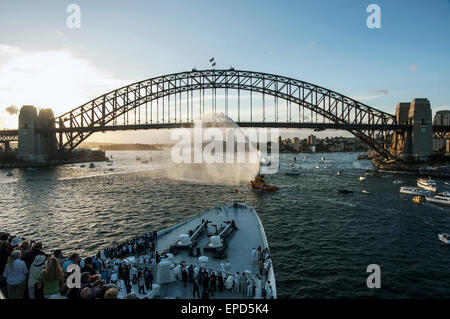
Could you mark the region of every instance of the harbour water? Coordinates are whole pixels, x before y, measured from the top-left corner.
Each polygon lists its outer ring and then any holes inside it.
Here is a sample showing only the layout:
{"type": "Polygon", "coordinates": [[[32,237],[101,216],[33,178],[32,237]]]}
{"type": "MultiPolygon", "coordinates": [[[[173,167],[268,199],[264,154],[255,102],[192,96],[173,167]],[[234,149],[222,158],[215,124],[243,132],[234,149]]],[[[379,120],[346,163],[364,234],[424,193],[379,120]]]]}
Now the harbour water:
{"type": "MultiPolygon", "coordinates": [[[[416,177],[412,175],[384,173],[382,177],[367,176],[365,182],[358,179],[372,164],[368,161],[356,161],[358,153],[307,154],[311,157],[305,160],[301,155],[281,154],[281,169],[279,174],[265,177],[269,183],[280,187],[280,191],[269,193],[252,190],[247,184],[229,185],[166,178],[166,162],[158,151],[110,151],[106,154],[113,157],[113,164],[96,163],[96,168],[82,167],[78,164],[32,170],[14,168],[12,177],[7,177],[7,170],[0,170],[0,217],[2,230],[43,242],[45,252],[61,247],[66,255],[76,251],[84,255],[91,254],[116,242],[155,230],[163,229],[195,215],[215,205],[216,200],[222,203],[236,199],[254,206],[260,216],[269,242],[275,273],[279,298],[345,298],[368,297],[395,298],[446,298],[450,287],[450,248],[438,240],[437,233],[450,232],[450,208],[428,203],[421,205],[413,204],[411,196],[398,193],[401,185],[416,185],[416,177]],[[368,289],[366,284],[368,264],[378,264],[381,268],[381,289],[368,289]],[[288,176],[283,173],[294,156],[302,167],[300,176],[288,176]],[[353,190],[354,194],[338,194],[337,187],[353,190]],[[152,157],[152,161],[146,164],[136,160],[136,155],[143,159],[152,157]],[[328,169],[323,168],[322,155],[326,157],[328,169]],[[405,182],[400,185],[392,184],[397,178],[405,182]],[[343,170],[342,176],[336,176],[337,170],[343,170]],[[362,194],[363,188],[372,193],[362,194]]],[[[441,190],[450,190],[439,178],[437,187],[441,190]]]]}

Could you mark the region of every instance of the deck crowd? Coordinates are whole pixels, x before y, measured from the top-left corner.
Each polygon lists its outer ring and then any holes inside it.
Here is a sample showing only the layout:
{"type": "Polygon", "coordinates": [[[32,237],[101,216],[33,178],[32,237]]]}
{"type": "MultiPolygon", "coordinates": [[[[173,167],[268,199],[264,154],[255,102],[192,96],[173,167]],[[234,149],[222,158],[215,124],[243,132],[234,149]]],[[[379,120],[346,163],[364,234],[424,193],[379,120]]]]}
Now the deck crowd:
{"type": "MultiPolygon", "coordinates": [[[[146,235],[132,239],[99,252],[94,256],[81,259],[78,253],[73,253],[67,258],[59,248],[51,254],[44,252],[42,243],[23,239],[6,233],[0,233],[0,288],[8,299],[117,299],[123,289],[122,297],[129,299],[139,299],[137,295],[146,296],[154,290],[152,269],[162,260],[169,257],[165,254],[161,256],[156,249],[157,233],[152,232],[146,235]],[[81,269],[81,288],[70,288],[67,284],[67,279],[70,274],[67,267],[71,264],[78,264],[81,269]],[[126,257],[135,256],[136,263],[126,262],[126,257]],[[138,295],[133,291],[133,287],[138,287],[138,295]]],[[[270,280],[262,284],[262,279],[268,272],[271,265],[271,260],[268,250],[260,247],[251,251],[251,259],[258,265],[259,274],[250,276],[248,272],[238,272],[233,276],[223,277],[226,271],[229,275],[230,267],[229,261],[220,263],[220,271],[209,270],[180,263],[175,270],[177,279],[183,282],[185,288],[189,284],[192,288],[193,298],[209,298],[226,289],[252,297],[269,299],[273,297],[270,280]]]]}

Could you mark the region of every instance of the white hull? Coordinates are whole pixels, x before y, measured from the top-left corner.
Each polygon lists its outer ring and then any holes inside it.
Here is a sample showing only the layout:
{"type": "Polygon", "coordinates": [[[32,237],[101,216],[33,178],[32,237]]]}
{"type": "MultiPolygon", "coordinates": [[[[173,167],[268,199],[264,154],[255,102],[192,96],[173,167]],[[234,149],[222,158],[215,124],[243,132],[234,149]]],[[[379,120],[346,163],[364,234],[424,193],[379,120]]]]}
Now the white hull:
{"type": "Polygon", "coordinates": [[[431,196],[431,192],[427,190],[424,190],[419,188],[411,187],[412,188],[406,187],[401,187],[400,189],[400,193],[411,195],[420,196],[431,196]]]}
{"type": "Polygon", "coordinates": [[[420,179],[417,182],[417,186],[421,188],[432,192],[436,192],[437,188],[436,184],[433,182],[430,183],[428,180],[420,179]]]}
{"type": "MultiPolygon", "coordinates": [[[[444,239],[444,234],[438,234],[438,238],[443,242],[447,244],[450,244],[450,240],[445,238],[444,239]]],[[[447,237],[448,239],[448,236],[447,237]]]]}
{"type": "Polygon", "coordinates": [[[427,197],[429,196],[425,197],[427,201],[440,204],[449,205],[450,205],[450,200],[441,199],[433,197],[427,197]]]}

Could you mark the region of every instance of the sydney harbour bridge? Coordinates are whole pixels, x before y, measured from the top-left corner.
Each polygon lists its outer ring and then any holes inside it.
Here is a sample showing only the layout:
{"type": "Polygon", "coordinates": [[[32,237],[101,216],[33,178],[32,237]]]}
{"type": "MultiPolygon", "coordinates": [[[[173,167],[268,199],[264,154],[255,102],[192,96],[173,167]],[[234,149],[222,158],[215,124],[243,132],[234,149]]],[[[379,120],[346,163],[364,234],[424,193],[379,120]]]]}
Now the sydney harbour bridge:
{"type": "Polygon", "coordinates": [[[61,152],[72,150],[94,133],[108,131],[166,129],[185,127],[192,127],[195,119],[204,119],[207,114],[223,113],[235,121],[241,127],[307,128],[320,130],[329,129],[347,130],[368,145],[384,158],[393,159],[402,157],[405,153],[416,154],[429,147],[433,134],[442,136],[450,132],[450,126],[433,126],[431,122],[431,109],[427,99],[416,99],[409,103],[399,103],[395,115],[384,112],[329,89],[293,78],[259,72],[230,69],[218,69],[196,70],[164,75],[134,83],[106,93],[61,115],[54,117],[52,112],[43,120],[35,121],[21,120],[22,110],[19,119],[19,126],[17,130],[0,130],[0,143],[7,144],[12,141],[19,141],[19,154],[21,144],[30,143],[30,135],[50,137],[56,141],[56,152],[49,154],[49,159],[56,156],[61,152]]]}

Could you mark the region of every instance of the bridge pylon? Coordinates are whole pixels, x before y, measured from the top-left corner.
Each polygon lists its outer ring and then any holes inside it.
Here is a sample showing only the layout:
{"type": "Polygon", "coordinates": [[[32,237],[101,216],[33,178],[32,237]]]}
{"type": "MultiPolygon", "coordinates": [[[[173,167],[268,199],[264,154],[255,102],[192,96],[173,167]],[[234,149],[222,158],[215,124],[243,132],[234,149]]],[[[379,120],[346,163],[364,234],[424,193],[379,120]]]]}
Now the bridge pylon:
{"type": "Polygon", "coordinates": [[[433,147],[432,140],[433,136],[432,115],[430,103],[427,98],[416,98],[411,102],[400,102],[396,108],[396,120],[398,124],[412,125],[410,130],[398,130],[394,132],[391,145],[391,153],[401,159],[408,160],[406,159],[426,160],[430,159],[433,151],[433,147]]]}
{"type": "Polygon", "coordinates": [[[21,109],[19,114],[18,133],[18,158],[27,162],[44,163],[49,161],[52,154],[56,153],[56,134],[47,132],[40,132],[39,129],[55,129],[54,118],[54,112],[50,109],[41,109],[38,116],[37,109],[31,105],[24,105],[21,109]]]}

